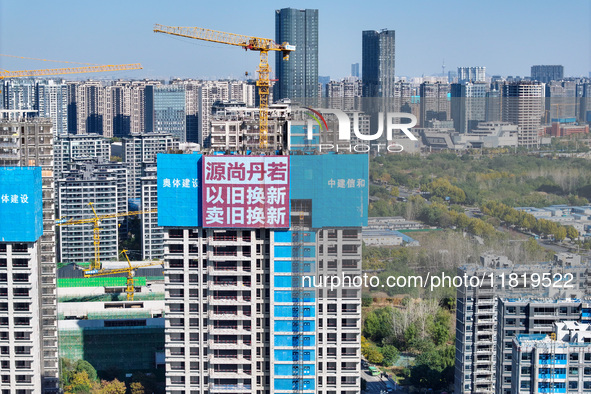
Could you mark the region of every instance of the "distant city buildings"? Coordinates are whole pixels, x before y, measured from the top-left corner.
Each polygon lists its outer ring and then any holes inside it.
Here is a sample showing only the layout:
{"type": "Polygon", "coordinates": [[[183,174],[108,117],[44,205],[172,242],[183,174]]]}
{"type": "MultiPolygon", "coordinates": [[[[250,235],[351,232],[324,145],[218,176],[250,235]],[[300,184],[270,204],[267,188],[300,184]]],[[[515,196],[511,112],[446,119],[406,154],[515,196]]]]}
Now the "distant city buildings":
{"type": "Polygon", "coordinates": [[[363,93],[363,97],[394,97],[395,69],[395,31],[384,29],[380,31],[367,30],[362,32],[362,71],[363,93]]]}
{"type": "Polygon", "coordinates": [[[79,160],[90,160],[96,158],[104,162],[110,160],[111,150],[109,139],[96,134],[69,134],[58,137],[54,141],[54,153],[55,157],[54,162],[54,175],[57,180],[63,172],[67,170],[70,163],[79,160]]]}
{"type": "Polygon", "coordinates": [[[151,122],[147,124],[147,128],[157,133],[171,134],[181,142],[187,142],[186,113],[185,87],[181,85],[176,84],[172,85],[163,85],[150,87],[147,94],[152,96],[153,107],[150,108],[153,117],[151,122]]]}
{"type": "Polygon", "coordinates": [[[561,81],[564,77],[564,67],[561,65],[535,65],[531,67],[531,80],[544,83],[548,83],[552,81],[561,81]]]}
{"type": "Polygon", "coordinates": [[[486,101],[489,85],[484,82],[473,83],[468,81],[463,83],[451,84],[451,117],[454,122],[454,127],[457,132],[464,133],[472,131],[479,123],[486,120],[486,101]]]}
{"type": "Polygon", "coordinates": [[[3,97],[4,109],[13,110],[32,110],[36,111],[36,116],[50,119],[52,123],[54,135],[63,135],[67,133],[68,93],[68,88],[63,79],[45,79],[41,80],[29,78],[15,78],[13,79],[7,79],[3,84],[2,95],[3,97]]]}
{"type": "Polygon", "coordinates": [[[327,100],[329,108],[335,108],[343,110],[350,110],[359,109],[360,107],[358,98],[362,96],[362,82],[356,77],[350,77],[337,81],[330,81],[326,86],[326,91],[325,96],[327,100]]]}
{"type": "Polygon", "coordinates": [[[301,9],[285,8],[276,11],[275,18],[275,42],[280,43],[286,42],[297,47],[290,55],[289,60],[283,60],[282,56],[275,54],[275,74],[278,80],[274,88],[274,99],[301,99],[318,97],[318,9],[301,9]]]}
{"type": "Polygon", "coordinates": [[[476,83],[479,82],[486,82],[486,67],[458,67],[457,72],[457,83],[462,84],[468,82],[476,83]]]}
{"type": "Polygon", "coordinates": [[[360,77],[359,64],[360,63],[353,63],[351,66],[351,76],[359,78],[360,77]]]}
{"type": "Polygon", "coordinates": [[[450,85],[446,83],[438,83],[423,82],[420,86],[419,90],[420,104],[420,115],[419,124],[424,127],[427,121],[436,120],[445,121],[450,119],[450,85]]]}

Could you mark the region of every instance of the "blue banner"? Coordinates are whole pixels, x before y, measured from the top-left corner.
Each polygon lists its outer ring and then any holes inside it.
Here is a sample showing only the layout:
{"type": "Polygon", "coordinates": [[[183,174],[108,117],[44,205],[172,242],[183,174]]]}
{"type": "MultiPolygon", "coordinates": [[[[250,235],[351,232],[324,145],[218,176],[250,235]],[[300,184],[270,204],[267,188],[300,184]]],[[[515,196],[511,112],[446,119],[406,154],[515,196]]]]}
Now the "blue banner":
{"type": "Polygon", "coordinates": [[[43,213],[42,190],[42,180],[41,167],[0,167],[0,242],[35,242],[43,233],[43,213]]]}

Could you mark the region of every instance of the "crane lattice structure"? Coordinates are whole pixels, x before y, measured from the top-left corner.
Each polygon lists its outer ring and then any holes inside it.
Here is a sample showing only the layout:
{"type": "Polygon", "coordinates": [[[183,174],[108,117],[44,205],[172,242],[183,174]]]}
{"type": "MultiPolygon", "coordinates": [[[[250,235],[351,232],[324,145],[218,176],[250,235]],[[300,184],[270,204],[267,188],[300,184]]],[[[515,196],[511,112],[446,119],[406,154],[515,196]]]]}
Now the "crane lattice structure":
{"type": "Polygon", "coordinates": [[[82,67],[74,67],[51,69],[28,70],[14,71],[0,70],[0,79],[16,77],[33,77],[55,75],[85,73],[116,71],[133,70],[142,69],[141,64],[108,65],[102,65],[82,67]]]}
{"type": "Polygon", "coordinates": [[[135,288],[134,281],[134,273],[136,269],[148,267],[157,265],[161,265],[164,263],[161,261],[153,261],[140,264],[132,266],[127,254],[127,250],[122,250],[121,254],[122,253],[125,257],[129,266],[124,268],[106,269],[94,269],[86,270],[83,274],[85,278],[125,273],[127,274],[126,288],[127,300],[132,302],[134,299],[135,288]]]}
{"type": "Polygon", "coordinates": [[[258,51],[260,54],[259,66],[257,71],[259,75],[256,83],[259,90],[259,148],[266,149],[268,145],[268,104],[270,84],[269,75],[271,70],[268,61],[268,55],[269,51],[278,51],[282,52],[283,60],[288,60],[290,52],[295,51],[295,46],[288,43],[279,44],[270,39],[229,33],[197,27],[174,27],[155,24],[153,31],[155,32],[202,40],[230,45],[239,46],[247,50],[258,51]]]}
{"type": "Polygon", "coordinates": [[[90,265],[91,270],[101,270],[100,255],[100,221],[106,219],[123,217],[157,212],[157,209],[138,211],[134,211],[112,214],[98,216],[91,201],[87,204],[90,205],[94,216],[93,218],[78,219],[60,220],[56,221],[56,226],[60,226],[82,224],[93,223],[93,229],[94,251],[95,258],[90,265]]]}

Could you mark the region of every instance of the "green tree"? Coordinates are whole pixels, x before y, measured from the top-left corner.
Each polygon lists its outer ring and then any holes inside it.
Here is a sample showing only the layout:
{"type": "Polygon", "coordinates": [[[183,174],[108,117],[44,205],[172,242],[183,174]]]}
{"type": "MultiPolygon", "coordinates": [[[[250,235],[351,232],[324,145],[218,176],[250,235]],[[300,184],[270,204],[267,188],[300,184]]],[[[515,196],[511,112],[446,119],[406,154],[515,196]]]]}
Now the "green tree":
{"type": "Polygon", "coordinates": [[[97,380],[97,373],[95,368],[88,362],[84,360],[78,360],[76,363],[75,370],[76,372],[80,372],[84,371],[86,372],[89,379],[93,382],[97,380]]]}
{"type": "Polygon", "coordinates": [[[560,226],[560,228],[559,226],[553,234],[556,241],[563,241],[567,236],[567,231],[565,227],[564,226],[560,226]]]}
{"type": "Polygon", "coordinates": [[[99,390],[94,391],[98,394],[126,394],[126,387],[125,383],[118,380],[119,379],[115,379],[111,381],[102,380],[99,390]]]}
{"type": "Polygon", "coordinates": [[[369,362],[375,364],[382,364],[384,357],[377,347],[375,345],[367,348],[365,353],[363,354],[368,361],[369,362]]]}
{"type": "Polygon", "coordinates": [[[391,345],[385,345],[381,350],[381,352],[383,356],[383,365],[386,366],[390,366],[394,365],[399,358],[400,353],[397,348],[391,345]]]}
{"type": "Polygon", "coordinates": [[[79,372],[75,372],[70,376],[69,384],[64,387],[65,393],[89,393],[93,387],[93,382],[89,379],[87,371],[84,370],[79,372]]]}
{"type": "Polygon", "coordinates": [[[454,346],[450,345],[440,349],[436,349],[422,353],[415,360],[415,365],[411,368],[410,375],[410,380],[412,384],[418,387],[425,388],[442,389],[453,383],[454,373],[455,350],[454,346]]]}
{"type": "Polygon", "coordinates": [[[365,337],[370,339],[377,343],[382,343],[392,335],[393,327],[393,310],[389,307],[385,307],[383,308],[377,309],[369,313],[365,319],[363,331],[365,337]]]}
{"type": "Polygon", "coordinates": [[[411,347],[414,344],[418,337],[418,330],[415,324],[411,323],[404,332],[404,343],[405,341],[407,347],[411,347]]]}
{"type": "Polygon", "coordinates": [[[143,386],[140,382],[132,382],[130,385],[130,394],[145,394],[145,390],[143,386]]]}
{"type": "Polygon", "coordinates": [[[363,307],[367,307],[371,306],[373,302],[373,298],[371,297],[362,297],[362,305],[363,307]]]}
{"type": "Polygon", "coordinates": [[[566,237],[567,237],[572,241],[573,241],[579,237],[579,232],[572,226],[566,226],[566,237]]]}

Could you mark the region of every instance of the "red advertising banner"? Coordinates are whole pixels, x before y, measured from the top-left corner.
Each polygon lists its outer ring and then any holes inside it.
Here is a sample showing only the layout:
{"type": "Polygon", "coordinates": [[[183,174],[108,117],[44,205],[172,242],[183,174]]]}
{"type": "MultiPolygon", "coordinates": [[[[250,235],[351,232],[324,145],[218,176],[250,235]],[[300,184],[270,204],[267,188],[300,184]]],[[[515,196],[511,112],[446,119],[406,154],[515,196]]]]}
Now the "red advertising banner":
{"type": "Polygon", "coordinates": [[[290,211],[289,190],[289,156],[204,156],[202,184],[203,227],[226,228],[288,228],[290,211]]]}

